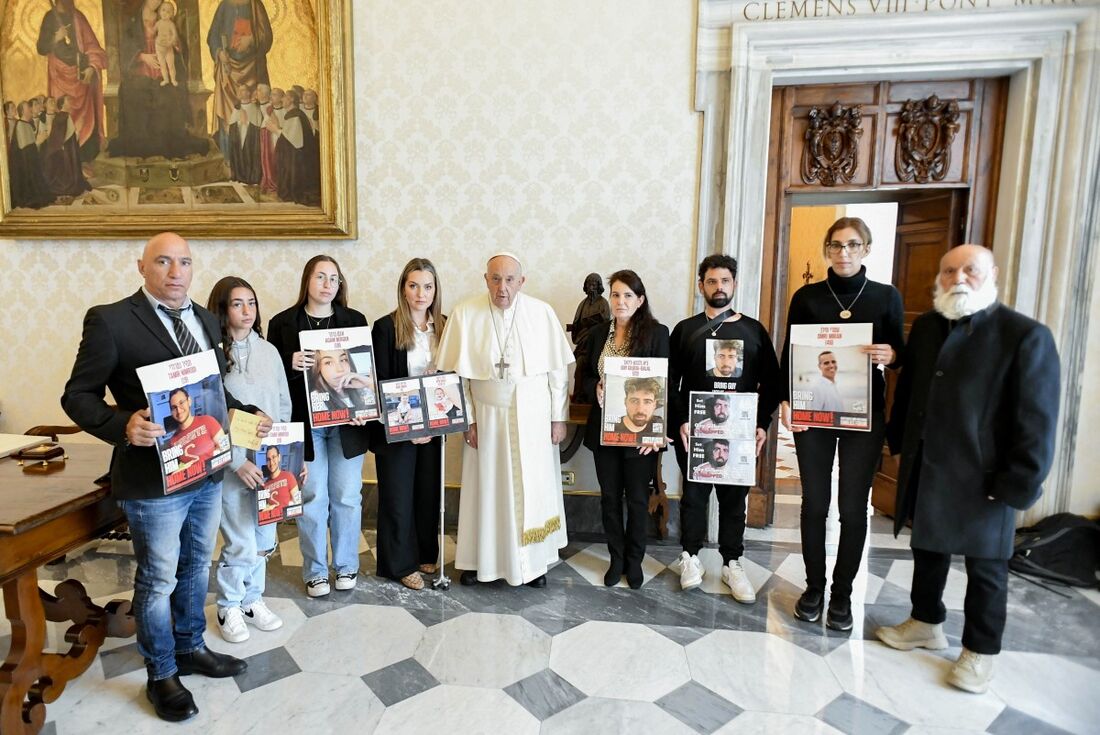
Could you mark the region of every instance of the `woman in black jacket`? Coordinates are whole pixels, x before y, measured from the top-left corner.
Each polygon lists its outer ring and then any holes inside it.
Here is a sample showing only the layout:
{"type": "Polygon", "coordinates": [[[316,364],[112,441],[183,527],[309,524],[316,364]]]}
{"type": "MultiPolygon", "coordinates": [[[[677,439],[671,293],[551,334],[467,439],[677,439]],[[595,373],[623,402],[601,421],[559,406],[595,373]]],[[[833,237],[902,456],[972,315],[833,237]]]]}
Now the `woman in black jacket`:
{"type": "Polygon", "coordinates": [[[790,427],[789,381],[782,381],[782,419],[785,426],[793,431],[802,488],[801,537],[808,587],[795,606],[794,617],[811,623],[819,620],[824,606],[826,521],[831,499],[833,456],[839,452],[838,504],[841,528],[826,623],[829,628],[844,631],[852,629],[851,598],[853,580],[858,572],[866,538],[868,497],[884,441],[885,380],[879,365],[895,367],[903,346],[903,313],[900,293],[891,285],[868,280],[863,262],[873,241],[868,226],[859,218],[840,218],[828,229],[823,242],[823,255],[830,264],[826,280],[802,286],[791,299],[781,367],[783,375],[790,375],[790,324],[871,323],[873,343],[862,348],[872,358],[872,426],[869,432],[820,428],[790,427]]]}
{"type": "MultiPolygon", "coordinates": [[[[604,358],[609,357],[669,357],[669,330],[652,316],[642,280],[632,270],[619,270],[609,277],[612,320],[591,328],[587,340],[587,353],[590,357],[586,371],[578,377],[580,388],[577,392],[592,404],[583,442],[592,451],[598,480],[601,487],[601,504],[604,529],[608,540],[610,564],[603,581],[608,587],[618,584],[624,572],[631,588],[636,589],[643,584],[642,561],[645,550],[649,486],[657,465],[657,451],[652,447],[606,447],[601,445],[601,409],[604,399],[603,380],[604,358]],[[626,496],[627,514],[624,534],[623,503],[624,491],[626,496]]],[[[658,400],[657,411],[663,412],[664,396],[655,396],[658,400]]]]}
{"type": "MultiPolygon", "coordinates": [[[[309,475],[303,491],[303,512],[297,523],[303,560],[303,577],[309,597],[329,595],[328,538],[331,531],[332,563],[336,573],[335,586],[338,591],[354,589],[359,566],[359,543],[362,525],[362,473],[363,457],[368,448],[368,430],[356,419],[353,424],[316,428],[305,433],[305,458],[309,464],[309,475]]],[[[303,270],[298,298],[293,306],[272,318],[268,326],[268,340],[279,350],[290,386],[292,405],[292,420],[310,426],[310,414],[304,374],[315,365],[314,350],[302,350],[298,336],[301,331],[368,326],[363,314],[347,307],[347,283],[336,261],[328,255],[317,255],[310,259],[303,270]]]]}
{"type": "MultiPolygon", "coordinates": [[[[419,573],[435,573],[439,551],[437,522],[439,505],[442,441],[439,437],[387,443],[381,422],[371,426],[371,444],[376,456],[378,488],[377,573],[381,576],[397,580],[410,589],[423,590],[424,582],[419,573]]],[[[379,381],[433,373],[435,353],[444,324],[441,289],[435,267],[427,258],[413,258],[404,268],[398,281],[397,309],[376,321],[371,333],[379,381]]]]}

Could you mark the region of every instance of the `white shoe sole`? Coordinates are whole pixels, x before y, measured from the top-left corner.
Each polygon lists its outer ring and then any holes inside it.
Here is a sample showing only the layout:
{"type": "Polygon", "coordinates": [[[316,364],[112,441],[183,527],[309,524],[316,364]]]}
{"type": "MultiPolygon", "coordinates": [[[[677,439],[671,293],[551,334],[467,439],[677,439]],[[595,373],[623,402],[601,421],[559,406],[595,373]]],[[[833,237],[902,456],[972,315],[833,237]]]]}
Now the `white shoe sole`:
{"type": "Polygon", "coordinates": [[[972,684],[964,681],[956,677],[950,673],[947,679],[947,683],[954,687],[967,692],[977,694],[983,694],[987,692],[989,688],[989,684],[992,678],[981,684],[972,684]]]}
{"type": "Polygon", "coordinates": [[[313,598],[317,598],[326,596],[330,593],[330,589],[327,588],[323,589],[307,588],[307,593],[308,597],[313,598]]]}
{"type": "Polygon", "coordinates": [[[229,635],[225,630],[220,630],[222,638],[227,642],[234,643],[241,643],[249,639],[249,631],[246,629],[239,634],[235,635],[229,635]]]}
{"type": "Polygon", "coordinates": [[[263,626],[253,619],[248,617],[246,613],[245,618],[245,623],[251,625],[261,631],[268,632],[276,630],[282,627],[283,623],[282,619],[278,619],[273,622],[269,622],[263,626]]]}
{"type": "Polygon", "coordinates": [[[338,591],[349,591],[355,589],[356,585],[354,580],[343,581],[337,580],[334,585],[335,589],[338,591]]]}
{"type": "Polygon", "coordinates": [[[698,587],[702,584],[703,574],[690,576],[686,579],[681,576],[681,584],[682,590],[690,590],[698,587]]]}
{"type": "Polygon", "coordinates": [[[891,639],[889,634],[884,634],[881,628],[876,631],[876,636],[880,641],[894,649],[904,651],[910,651],[919,648],[924,648],[930,650],[943,650],[948,648],[948,643],[934,638],[914,641],[903,641],[891,639]]]}

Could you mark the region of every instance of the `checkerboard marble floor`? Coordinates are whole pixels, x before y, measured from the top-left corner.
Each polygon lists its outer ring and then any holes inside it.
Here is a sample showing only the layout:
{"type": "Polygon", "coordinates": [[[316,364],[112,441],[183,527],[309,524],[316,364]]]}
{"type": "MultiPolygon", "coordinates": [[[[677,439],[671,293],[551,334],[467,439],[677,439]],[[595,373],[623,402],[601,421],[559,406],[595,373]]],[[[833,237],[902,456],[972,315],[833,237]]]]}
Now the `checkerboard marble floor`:
{"type": "MultiPolygon", "coordinates": [[[[449,564],[450,590],[413,592],[374,575],[373,531],[363,532],[360,575],[356,589],[315,600],[305,597],[295,527],[280,527],[281,544],[269,567],[266,601],[284,620],[284,627],[237,644],[224,643],[216,630],[212,595],[208,609],[210,647],[248,659],[248,671],[232,680],[188,679],[201,713],[182,726],[160,723],[143,695],[145,673],[133,640],[109,640],[91,668],[48,707],[46,733],[83,733],[110,729],[132,733],[354,732],[359,733],[810,733],[1095,733],[1100,717],[1100,595],[1074,591],[1065,599],[1014,577],[1011,582],[1008,630],[991,691],[982,697],[958,692],[942,682],[959,648],[965,575],[960,566],[951,572],[945,597],[949,651],[898,653],[873,639],[875,626],[899,621],[907,615],[911,560],[907,550],[874,545],[888,519],[872,518],[871,544],[856,588],[855,627],[850,635],[795,621],[790,612],[804,585],[801,552],[789,539],[791,513],[780,513],[777,528],[752,532],[744,563],[759,592],[755,605],[738,605],[716,579],[720,561],[715,549],[702,552],[708,573],[702,588],[685,593],[669,568],[680,550],[672,543],[651,543],[644,565],[646,583],[639,591],[601,586],[606,554],[603,544],[578,541],[567,546],[545,589],[510,588],[500,582],[463,588],[449,564]]],[[[45,577],[80,579],[98,601],[129,596],[134,565],[124,546],[105,544],[44,570],[45,577]]],[[[50,641],[61,641],[64,631],[55,625],[50,641]]],[[[0,645],[6,650],[8,630],[0,628],[0,645]]]]}

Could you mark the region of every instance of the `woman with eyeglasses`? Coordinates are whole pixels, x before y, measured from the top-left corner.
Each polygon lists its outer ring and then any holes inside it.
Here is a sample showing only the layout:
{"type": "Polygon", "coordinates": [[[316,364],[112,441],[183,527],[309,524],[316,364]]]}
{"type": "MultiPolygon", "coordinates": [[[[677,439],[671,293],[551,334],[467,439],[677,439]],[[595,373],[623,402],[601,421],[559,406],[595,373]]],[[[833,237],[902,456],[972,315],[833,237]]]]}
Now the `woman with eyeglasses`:
{"type": "MultiPolygon", "coordinates": [[[[303,490],[303,512],[297,523],[303,562],[303,578],[309,597],[329,595],[329,538],[330,534],[336,590],[349,590],[355,587],[359,566],[359,546],[362,521],[362,466],[369,442],[365,421],[354,420],[351,425],[316,428],[305,432],[305,458],[308,463],[308,479],[303,490]]],[[[314,350],[301,350],[299,335],[300,331],[333,329],[368,326],[365,315],[347,306],[347,283],[337,262],[328,255],[317,255],[310,259],[303,270],[298,298],[293,306],[272,318],[268,327],[268,339],[279,350],[290,386],[292,405],[292,421],[309,424],[310,407],[304,376],[319,362],[314,350]]]]}
{"type": "MultiPolygon", "coordinates": [[[[825,625],[834,630],[846,631],[852,628],[851,598],[853,581],[859,569],[867,531],[867,510],[870,488],[882,449],[885,431],[885,379],[879,366],[896,367],[903,348],[903,312],[901,296],[892,285],[868,280],[863,262],[873,241],[868,227],[860,218],[844,217],[831,224],[824,239],[823,254],[829,265],[826,280],[802,286],[792,297],[788,313],[786,337],[782,353],[782,371],[790,375],[790,325],[799,324],[872,323],[872,344],[863,347],[875,368],[872,372],[872,429],[868,432],[790,426],[789,381],[783,381],[782,422],[793,433],[802,488],[801,537],[807,582],[806,590],[795,605],[794,617],[807,622],[818,622],[823,611],[826,585],[825,558],[826,520],[831,500],[833,456],[839,452],[838,502],[841,529],[825,625]]],[[[822,366],[823,374],[837,365],[822,366]]],[[[822,353],[826,362],[830,353],[822,353]]]]}

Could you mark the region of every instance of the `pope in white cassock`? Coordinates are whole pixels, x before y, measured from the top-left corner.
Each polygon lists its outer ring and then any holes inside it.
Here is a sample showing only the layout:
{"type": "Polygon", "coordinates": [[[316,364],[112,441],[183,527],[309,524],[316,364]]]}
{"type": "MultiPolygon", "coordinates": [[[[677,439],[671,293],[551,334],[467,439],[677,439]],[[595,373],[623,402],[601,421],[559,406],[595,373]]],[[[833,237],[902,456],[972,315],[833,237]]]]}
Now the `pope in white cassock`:
{"type": "Polygon", "coordinates": [[[545,586],[545,571],[560,558],[558,552],[567,542],[558,445],[564,438],[568,406],[568,366],[574,360],[569,341],[552,308],[545,302],[519,293],[525,281],[518,257],[503,252],[489,259],[485,278],[489,293],[469,298],[454,307],[440,341],[436,366],[441,371],[454,371],[463,378],[471,425],[465,436],[456,557],[463,585],[502,579],[513,585],[545,586]]]}

